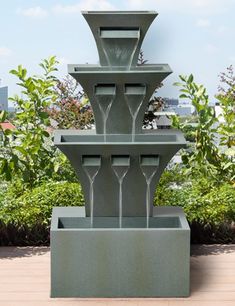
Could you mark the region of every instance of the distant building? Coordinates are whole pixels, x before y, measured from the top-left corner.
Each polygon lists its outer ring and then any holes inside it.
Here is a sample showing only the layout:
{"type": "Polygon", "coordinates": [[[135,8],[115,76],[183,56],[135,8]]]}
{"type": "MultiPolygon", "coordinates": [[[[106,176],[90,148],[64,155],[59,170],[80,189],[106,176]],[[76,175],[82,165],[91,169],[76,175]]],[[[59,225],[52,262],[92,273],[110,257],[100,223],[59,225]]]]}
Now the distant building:
{"type": "Polygon", "coordinates": [[[175,112],[175,114],[179,115],[180,116],[190,116],[193,112],[193,108],[191,104],[187,102],[188,103],[179,103],[179,101],[178,99],[170,98],[164,98],[164,111],[175,112]]]}
{"type": "Polygon", "coordinates": [[[175,107],[179,105],[179,100],[174,98],[164,98],[165,103],[165,107],[167,108],[171,108],[171,107],[175,106],[175,107]]]}
{"type": "Polygon", "coordinates": [[[172,121],[171,120],[171,116],[175,115],[175,113],[174,112],[162,111],[160,112],[155,112],[154,115],[156,116],[155,123],[155,128],[160,129],[170,129],[172,121]]]}
{"type": "Polygon", "coordinates": [[[188,105],[177,105],[179,106],[174,109],[174,110],[177,115],[182,116],[190,116],[192,113],[192,106],[188,105]]]}
{"type": "Polygon", "coordinates": [[[0,87],[0,110],[8,110],[8,87],[6,86],[4,87],[0,87]]]}
{"type": "Polygon", "coordinates": [[[172,124],[172,116],[177,115],[181,117],[187,116],[191,116],[194,108],[192,106],[189,102],[185,103],[179,103],[179,100],[174,98],[159,98],[161,99],[156,99],[155,103],[151,104],[148,110],[149,112],[153,112],[155,118],[156,119],[151,122],[151,126],[150,126],[146,128],[163,129],[170,129],[172,124]]]}

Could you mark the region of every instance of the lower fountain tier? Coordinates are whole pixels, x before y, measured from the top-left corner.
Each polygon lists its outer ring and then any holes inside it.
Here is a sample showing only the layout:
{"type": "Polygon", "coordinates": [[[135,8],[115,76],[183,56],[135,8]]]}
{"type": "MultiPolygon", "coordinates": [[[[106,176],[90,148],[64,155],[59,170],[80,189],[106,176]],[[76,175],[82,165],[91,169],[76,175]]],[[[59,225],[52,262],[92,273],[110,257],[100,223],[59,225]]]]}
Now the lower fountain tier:
{"type": "MultiPolygon", "coordinates": [[[[68,158],[75,170],[79,178],[85,196],[86,216],[120,216],[120,183],[117,176],[114,171],[114,166],[117,171],[119,166],[118,162],[124,157],[128,159],[128,168],[122,184],[122,207],[121,216],[140,216],[144,217],[148,215],[152,217],[153,199],[157,184],[163,171],[169,162],[178,150],[185,146],[186,142],[181,132],[174,130],[167,130],[145,131],[141,134],[135,135],[135,140],[131,143],[132,135],[106,135],[106,143],[104,135],[97,135],[92,131],[60,130],[55,131],[55,144],[68,158]],[[92,215],[90,210],[91,196],[91,185],[86,170],[86,157],[91,157],[93,156],[98,159],[98,164],[92,166],[97,167],[97,174],[94,179],[93,188],[93,210],[92,215]],[[147,187],[146,176],[149,169],[153,174],[149,188],[150,192],[148,197],[150,205],[146,209],[147,197],[147,187]],[[157,161],[157,164],[148,164],[149,158],[157,161]],[[142,163],[147,160],[147,166],[142,163]]],[[[121,162],[120,167],[124,167],[121,162]]]]}
{"type": "Polygon", "coordinates": [[[126,218],[125,223],[126,227],[119,229],[118,222],[114,223],[116,218],[104,217],[93,218],[97,223],[96,228],[89,228],[90,224],[85,215],[85,207],[55,207],[53,211],[51,229],[51,297],[58,297],[149,297],[180,297],[189,295],[190,230],[182,208],[174,207],[154,207],[151,228],[144,228],[141,218],[135,217],[126,218]]]}

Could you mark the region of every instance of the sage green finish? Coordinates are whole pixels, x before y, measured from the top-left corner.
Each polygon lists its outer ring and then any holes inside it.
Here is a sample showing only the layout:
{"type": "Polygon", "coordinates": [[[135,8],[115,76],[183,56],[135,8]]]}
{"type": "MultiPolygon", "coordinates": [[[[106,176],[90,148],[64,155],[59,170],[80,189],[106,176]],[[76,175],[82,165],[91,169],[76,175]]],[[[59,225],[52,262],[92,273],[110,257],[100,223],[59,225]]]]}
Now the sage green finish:
{"type": "Polygon", "coordinates": [[[104,104],[111,102],[109,114],[107,121],[107,134],[132,134],[132,118],[127,102],[136,104],[140,103],[140,107],[137,114],[134,134],[142,133],[143,117],[149,101],[156,87],[172,72],[168,64],[161,64],[157,65],[146,65],[135,67],[131,67],[129,71],[124,70],[124,67],[118,67],[110,71],[110,67],[103,67],[92,65],[68,65],[68,73],[72,76],[81,84],[88,96],[94,113],[96,126],[96,131],[99,135],[104,133],[104,120],[102,112],[99,105],[103,103],[104,104]]]}
{"type": "Polygon", "coordinates": [[[146,230],[143,218],[123,218],[124,228],[118,229],[118,218],[103,217],[94,219],[95,228],[89,228],[89,220],[85,216],[84,208],[78,207],[70,208],[54,208],[52,217],[51,236],[51,297],[58,297],[181,297],[189,295],[189,267],[190,245],[190,231],[182,209],[175,207],[161,207],[154,209],[155,213],[151,227],[146,230]]]}
{"type": "Polygon", "coordinates": [[[142,42],[151,23],[158,14],[155,12],[91,12],[82,12],[90,27],[96,42],[101,65],[68,65],[68,71],[81,85],[88,96],[95,116],[96,130],[85,131],[69,130],[55,130],[54,144],[68,157],[78,176],[85,196],[85,207],[53,208],[51,231],[51,297],[177,297],[189,295],[190,229],[181,208],[171,207],[153,207],[153,199],[157,184],[163,171],[176,152],[187,145],[182,132],[175,130],[143,130],[142,125],[144,114],[149,101],[155,89],[172,71],[167,64],[150,64],[138,66],[137,61],[142,42]]]}
{"type": "MultiPolygon", "coordinates": [[[[163,171],[168,163],[178,150],[187,144],[181,132],[176,130],[154,130],[156,131],[146,130],[141,134],[136,135],[135,142],[131,142],[131,135],[109,135],[106,143],[101,135],[91,134],[92,131],[56,130],[54,140],[55,144],[68,158],[76,171],[82,186],[85,197],[86,212],[86,216],[90,216],[89,196],[90,189],[89,180],[82,164],[82,159],[86,156],[98,155],[101,156],[100,169],[94,181],[94,216],[118,216],[119,185],[116,177],[113,171],[111,158],[113,155],[118,156],[126,155],[130,157],[130,164],[129,169],[123,181],[123,207],[122,212],[123,216],[146,216],[146,181],[141,169],[141,156],[157,155],[159,158],[158,163],[159,163],[157,171],[153,178],[150,186],[152,203],[157,183],[163,171]]],[[[152,214],[152,210],[153,206],[151,204],[150,211],[150,217],[152,214]]]]}
{"type": "Polygon", "coordinates": [[[150,25],[157,15],[157,12],[141,11],[83,11],[82,13],[88,24],[92,32],[95,39],[99,55],[101,65],[113,67],[116,66],[124,66],[127,71],[132,66],[136,66],[141,46],[146,33],[150,25]]]}

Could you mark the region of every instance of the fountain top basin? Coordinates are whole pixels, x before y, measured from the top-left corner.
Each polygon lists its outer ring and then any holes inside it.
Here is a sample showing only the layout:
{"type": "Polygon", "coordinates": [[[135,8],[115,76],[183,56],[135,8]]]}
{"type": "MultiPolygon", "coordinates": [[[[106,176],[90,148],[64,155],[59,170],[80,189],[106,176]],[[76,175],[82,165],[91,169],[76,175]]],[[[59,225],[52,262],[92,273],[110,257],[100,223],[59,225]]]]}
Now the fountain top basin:
{"type": "Polygon", "coordinates": [[[159,14],[155,11],[82,11],[83,16],[84,15],[87,14],[92,15],[90,14],[99,15],[109,15],[111,14],[116,15],[131,14],[135,15],[138,14],[136,15],[149,14],[157,14],[155,15],[159,14]]]}

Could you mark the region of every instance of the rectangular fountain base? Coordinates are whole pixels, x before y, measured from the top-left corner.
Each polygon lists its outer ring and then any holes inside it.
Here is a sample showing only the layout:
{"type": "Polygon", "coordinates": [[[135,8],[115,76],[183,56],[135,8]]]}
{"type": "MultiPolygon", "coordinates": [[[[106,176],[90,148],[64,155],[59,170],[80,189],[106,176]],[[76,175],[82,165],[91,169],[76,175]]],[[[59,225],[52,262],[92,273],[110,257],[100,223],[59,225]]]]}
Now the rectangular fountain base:
{"type": "Polygon", "coordinates": [[[182,209],[177,207],[160,207],[154,208],[153,217],[150,218],[149,228],[146,228],[146,218],[138,217],[124,217],[121,230],[118,218],[112,217],[95,217],[93,227],[90,229],[90,219],[85,216],[85,209],[81,207],[62,207],[53,209],[51,229],[51,297],[181,297],[189,295],[189,271],[190,249],[190,230],[182,209]]]}

